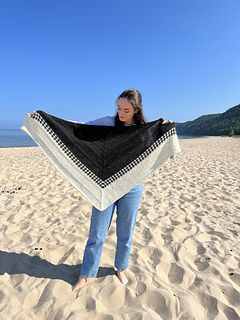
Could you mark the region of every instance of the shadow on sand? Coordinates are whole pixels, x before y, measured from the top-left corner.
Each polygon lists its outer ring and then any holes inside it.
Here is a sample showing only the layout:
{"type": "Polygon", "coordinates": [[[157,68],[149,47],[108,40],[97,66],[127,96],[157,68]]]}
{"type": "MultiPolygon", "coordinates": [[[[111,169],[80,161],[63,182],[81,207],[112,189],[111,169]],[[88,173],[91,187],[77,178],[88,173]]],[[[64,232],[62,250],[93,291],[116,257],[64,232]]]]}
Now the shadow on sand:
{"type": "MultiPolygon", "coordinates": [[[[76,265],[72,265],[64,264],[55,265],[47,261],[36,255],[34,257],[24,253],[19,253],[0,251],[0,275],[6,273],[10,275],[19,274],[24,274],[35,277],[40,278],[57,279],[62,280],[72,285],[79,277],[79,272],[81,264],[76,265]]],[[[105,277],[109,275],[114,275],[117,273],[113,267],[99,267],[98,272],[96,278],[105,277]]]]}

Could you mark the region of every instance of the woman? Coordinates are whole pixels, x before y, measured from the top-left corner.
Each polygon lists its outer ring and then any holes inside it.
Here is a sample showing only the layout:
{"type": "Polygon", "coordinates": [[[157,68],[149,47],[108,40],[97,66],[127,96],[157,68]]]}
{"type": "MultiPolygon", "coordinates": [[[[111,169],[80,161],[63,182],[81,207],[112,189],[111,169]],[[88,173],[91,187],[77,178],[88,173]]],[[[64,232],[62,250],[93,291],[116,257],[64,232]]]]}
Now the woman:
{"type": "MultiPolygon", "coordinates": [[[[72,290],[75,291],[83,287],[86,283],[88,277],[96,277],[104,241],[111,224],[113,213],[116,206],[117,211],[116,226],[117,243],[115,255],[115,260],[114,264],[117,270],[116,274],[121,284],[125,285],[128,281],[124,271],[127,267],[129,258],[133,231],[135,227],[139,205],[142,197],[142,185],[140,183],[104,210],[100,211],[94,207],[92,207],[91,223],[90,224],[89,234],[84,253],[82,264],[80,270],[80,276],[77,282],[72,286],[72,290]]],[[[116,100],[117,108],[117,112],[115,116],[108,116],[85,123],[92,125],[127,126],[146,123],[142,109],[142,96],[138,90],[128,89],[121,93],[116,100]]],[[[162,122],[163,124],[172,122],[170,119],[162,122]]]]}

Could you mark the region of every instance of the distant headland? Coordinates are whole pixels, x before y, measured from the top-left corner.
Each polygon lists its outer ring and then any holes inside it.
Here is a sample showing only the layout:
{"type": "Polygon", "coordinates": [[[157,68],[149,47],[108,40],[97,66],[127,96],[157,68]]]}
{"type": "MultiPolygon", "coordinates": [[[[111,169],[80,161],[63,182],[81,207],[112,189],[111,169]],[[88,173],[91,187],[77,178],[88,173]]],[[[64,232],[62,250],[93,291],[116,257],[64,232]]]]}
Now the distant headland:
{"type": "Polygon", "coordinates": [[[223,113],[204,115],[199,117],[194,120],[181,123],[176,123],[176,128],[178,135],[182,135],[186,136],[188,135],[195,136],[210,135],[217,136],[221,135],[236,136],[240,135],[240,104],[230,108],[223,113]]]}

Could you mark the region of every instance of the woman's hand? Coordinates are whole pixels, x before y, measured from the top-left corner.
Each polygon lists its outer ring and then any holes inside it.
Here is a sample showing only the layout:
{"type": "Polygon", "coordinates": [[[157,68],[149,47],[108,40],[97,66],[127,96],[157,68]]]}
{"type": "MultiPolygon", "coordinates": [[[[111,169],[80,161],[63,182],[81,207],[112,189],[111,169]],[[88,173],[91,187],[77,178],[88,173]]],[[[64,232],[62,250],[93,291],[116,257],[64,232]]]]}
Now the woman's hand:
{"type": "Polygon", "coordinates": [[[31,115],[31,113],[26,113],[26,116],[30,117],[31,115]]]}
{"type": "Polygon", "coordinates": [[[165,120],[161,123],[164,124],[172,123],[172,121],[170,120],[165,120]]]}

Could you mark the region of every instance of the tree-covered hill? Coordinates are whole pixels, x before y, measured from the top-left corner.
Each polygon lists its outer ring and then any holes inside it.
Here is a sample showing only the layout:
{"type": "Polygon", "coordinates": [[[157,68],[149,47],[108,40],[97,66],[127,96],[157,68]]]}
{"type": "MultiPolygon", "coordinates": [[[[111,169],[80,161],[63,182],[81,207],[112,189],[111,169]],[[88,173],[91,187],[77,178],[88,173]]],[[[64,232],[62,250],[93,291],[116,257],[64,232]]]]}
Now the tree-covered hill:
{"type": "Polygon", "coordinates": [[[228,110],[223,113],[217,114],[204,115],[192,121],[188,121],[184,123],[176,123],[176,127],[178,135],[232,135],[237,134],[235,135],[240,135],[240,104],[228,109],[228,110]]]}

